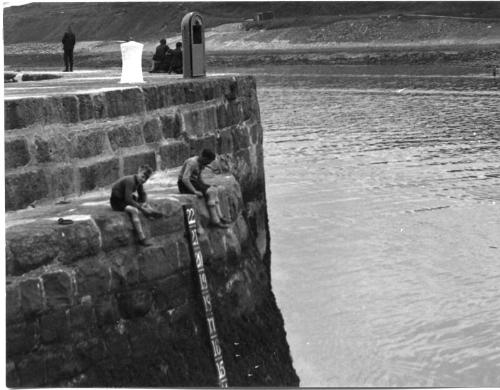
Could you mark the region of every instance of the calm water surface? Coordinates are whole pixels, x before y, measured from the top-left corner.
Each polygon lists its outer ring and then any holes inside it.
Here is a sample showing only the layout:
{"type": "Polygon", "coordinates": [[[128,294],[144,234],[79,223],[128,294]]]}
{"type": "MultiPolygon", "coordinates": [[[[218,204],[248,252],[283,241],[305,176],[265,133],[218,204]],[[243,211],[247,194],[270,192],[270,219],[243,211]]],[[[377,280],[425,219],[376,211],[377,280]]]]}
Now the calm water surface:
{"type": "Polygon", "coordinates": [[[294,363],[303,386],[500,386],[500,79],[496,85],[491,76],[474,69],[425,67],[313,67],[291,66],[240,70],[257,76],[259,100],[264,130],[266,182],[271,231],[273,288],[284,317],[294,363]]]}

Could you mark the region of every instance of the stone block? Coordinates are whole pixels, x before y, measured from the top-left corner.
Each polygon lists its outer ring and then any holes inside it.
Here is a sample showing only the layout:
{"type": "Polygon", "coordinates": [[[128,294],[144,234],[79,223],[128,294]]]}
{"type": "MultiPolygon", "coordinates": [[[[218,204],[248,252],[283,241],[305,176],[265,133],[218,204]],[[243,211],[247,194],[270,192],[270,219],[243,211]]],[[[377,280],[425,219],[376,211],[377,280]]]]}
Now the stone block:
{"type": "Polygon", "coordinates": [[[43,287],[45,292],[47,305],[48,309],[59,309],[68,307],[73,302],[73,290],[70,276],[66,272],[60,271],[49,273],[42,275],[43,287]]]}
{"type": "Polygon", "coordinates": [[[44,98],[20,98],[22,99],[10,100],[5,101],[5,125],[7,130],[26,127],[36,123],[45,123],[45,115],[43,105],[44,98]]]}
{"type": "Polygon", "coordinates": [[[6,231],[6,238],[17,268],[25,272],[56,260],[62,263],[70,263],[79,258],[90,256],[95,254],[100,250],[99,231],[97,227],[93,221],[89,219],[76,220],[72,225],[58,225],[54,221],[46,222],[42,221],[23,224],[13,226],[6,231]]]}
{"type": "Polygon", "coordinates": [[[139,167],[143,165],[148,164],[155,172],[156,168],[156,157],[154,151],[147,151],[143,152],[137,152],[139,153],[123,156],[123,163],[124,167],[123,174],[125,175],[129,175],[137,173],[139,167]]]}
{"type": "Polygon", "coordinates": [[[101,94],[97,94],[95,95],[91,95],[92,98],[93,116],[96,119],[101,119],[107,117],[107,112],[106,108],[105,99],[103,95],[101,94]]]}
{"type": "Polygon", "coordinates": [[[106,147],[106,135],[102,130],[85,133],[78,132],[78,134],[74,134],[75,141],[72,153],[72,157],[81,159],[99,155],[105,151],[106,147]]]}
{"type": "Polygon", "coordinates": [[[236,99],[239,95],[238,84],[237,80],[233,79],[228,82],[224,83],[224,94],[225,98],[229,101],[232,101],[236,99]]]}
{"type": "Polygon", "coordinates": [[[65,310],[58,310],[47,314],[40,317],[40,341],[44,344],[49,344],[66,341],[70,341],[70,331],[69,327],[68,318],[65,310]]]}
{"type": "Polygon", "coordinates": [[[204,137],[194,138],[189,138],[190,150],[190,155],[199,155],[202,150],[206,148],[210,149],[214,151],[217,150],[217,141],[216,136],[212,134],[204,137]]]}
{"type": "Polygon", "coordinates": [[[48,196],[48,187],[47,182],[42,170],[38,168],[33,168],[33,169],[21,172],[14,172],[6,175],[5,180],[5,206],[6,210],[14,210],[26,207],[35,200],[41,199],[48,196]]]}
{"type": "Polygon", "coordinates": [[[113,127],[109,132],[108,130],[108,135],[112,149],[116,150],[120,148],[136,146],[144,144],[144,140],[143,135],[141,129],[141,125],[138,123],[130,123],[125,126],[117,126],[113,127]]]}
{"type": "MultiPolygon", "coordinates": [[[[69,322],[70,330],[73,335],[76,333],[81,333],[85,334],[85,338],[92,333],[96,323],[94,315],[94,311],[92,305],[91,300],[82,303],[74,306],[69,309],[69,322]]],[[[73,340],[75,339],[73,336],[73,340]]]]}
{"type": "Polygon", "coordinates": [[[202,136],[205,131],[205,118],[203,109],[197,109],[191,108],[189,109],[184,109],[180,112],[182,127],[182,131],[186,132],[190,136],[202,136]]]}
{"type": "Polygon", "coordinates": [[[183,304],[190,298],[194,297],[194,286],[192,278],[183,274],[179,273],[156,283],[153,295],[154,295],[155,304],[160,312],[166,312],[183,304]]]}
{"type": "Polygon", "coordinates": [[[11,250],[7,242],[6,245],[6,275],[9,276],[19,274],[17,273],[22,271],[16,269],[16,265],[14,257],[11,250]]]}
{"type": "Polygon", "coordinates": [[[217,121],[218,127],[219,129],[224,128],[230,125],[227,108],[225,104],[221,104],[216,107],[217,113],[217,121]]]}
{"type": "Polygon", "coordinates": [[[181,166],[186,159],[190,157],[190,146],[184,142],[180,141],[174,141],[160,147],[159,152],[161,160],[161,169],[171,168],[181,166]]]}
{"type": "Polygon", "coordinates": [[[50,196],[55,198],[60,197],[66,195],[75,193],[76,191],[74,176],[74,170],[72,164],[61,164],[54,167],[47,168],[44,172],[46,176],[46,180],[48,184],[50,196]]]}
{"type": "Polygon", "coordinates": [[[158,85],[157,88],[157,103],[158,107],[156,108],[160,108],[167,107],[173,104],[172,90],[169,85],[158,85]]]}
{"type": "Polygon", "coordinates": [[[6,364],[6,384],[8,388],[16,388],[20,387],[21,382],[16,370],[15,363],[12,361],[7,361],[6,364]]]}
{"type": "Polygon", "coordinates": [[[241,149],[247,149],[250,145],[250,139],[247,127],[243,125],[232,126],[233,139],[234,143],[234,150],[235,152],[241,149]]]}
{"type": "Polygon", "coordinates": [[[136,260],[138,249],[137,247],[130,247],[111,252],[106,255],[110,259],[111,268],[112,282],[121,289],[126,289],[138,284],[139,280],[139,272],[137,262],[136,260]]]}
{"type": "Polygon", "coordinates": [[[128,319],[145,316],[151,308],[153,302],[153,298],[151,292],[146,290],[134,290],[130,291],[127,291],[117,294],[117,298],[118,306],[120,313],[121,317],[128,319]]]}
{"type": "Polygon", "coordinates": [[[203,99],[206,101],[212,100],[216,97],[215,94],[215,90],[214,86],[212,82],[207,82],[202,85],[203,91],[203,99]]]}
{"type": "Polygon", "coordinates": [[[183,233],[185,229],[183,213],[179,203],[168,201],[159,202],[151,201],[151,205],[163,215],[163,217],[150,220],[144,225],[148,231],[147,235],[154,237],[157,236],[166,236],[175,233],[183,233]]]}
{"type": "Polygon", "coordinates": [[[181,88],[179,84],[171,84],[167,86],[168,101],[168,105],[182,105],[187,103],[185,92],[183,88],[181,88]]]}
{"type": "Polygon", "coordinates": [[[59,98],[62,111],[61,116],[64,122],[76,123],[80,120],[79,115],[79,101],[77,96],[63,96],[59,98]]]}
{"type": "Polygon", "coordinates": [[[46,380],[48,384],[52,384],[63,379],[71,378],[80,373],[87,368],[89,363],[84,364],[73,351],[73,349],[66,347],[47,351],[44,356],[45,357],[46,375],[46,380]]]}
{"type": "Polygon", "coordinates": [[[243,108],[241,102],[240,102],[236,100],[234,101],[229,103],[227,107],[227,125],[234,125],[238,124],[243,121],[244,116],[243,113],[243,108]]]}
{"type": "Polygon", "coordinates": [[[59,162],[69,161],[72,156],[72,149],[73,147],[69,138],[61,135],[49,136],[51,135],[37,136],[34,137],[34,155],[38,163],[59,162]]]}
{"type": "Polygon", "coordinates": [[[231,127],[227,127],[219,131],[219,136],[217,139],[217,153],[220,154],[225,154],[232,153],[234,150],[233,132],[233,128],[231,127]]]}
{"type": "Polygon", "coordinates": [[[92,362],[99,362],[106,357],[106,350],[103,342],[100,338],[94,337],[89,339],[81,340],[75,344],[74,350],[77,356],[82,357],[84,360],[92,362]]]}
{"type": "Polygon", "coordinates": [[[92,163],[86,163],[89,165],[81,165],[78,169],[80,177],[80,191],[85,192],[93,190],[97,188],[106,186],[116,181],[119,177],[119,162],[118,158],[113,157],[108,159],[103,160],[92,163]]]}
{"type": "Polygon", "coordinates": [[[5,114],[4,122],[4,126],[5,130],[9,130],[18,128],[23,127],[22,123],[23,119],[19,117],[18,108],[19,104],[18,100],[4,100],[4,116],[5,114]]]}
{"type": "Polygon", "coordinates": [[[23,317],[21,297],[21,292],[18,284],[8,283],[6,285],[6,321],[8,324],[22,321],[23,317]]]}
{"type": "Polygon", "coordinates": [[[17,370],[19,376],[21,380],[21,387],[30,388],[35,388],[42,387],[45,383],[45,356],[41,352],[37,353],[31,354],[16,364],[17,370]]]}
{"type": "Polygon", "coordinates": [[[40,119],[40,122],[45,124],[56,123],[62,123],[69,122],[69,118],[68,113],[64,110],[63,106],[62,97],[58,96],[52,96],[43,98],[42,105],[43,115],[40,119]]]}
{"type": "Polygon", "coordinates": [[[111,279],[110,266],[97,257],[93,257],[77,263],[74,269],[74,276],[76,283],[76,290],[79,296],[87,296],[98,297],[108,292],[111,286],[111,279]]]}
{"type": "Polygon", "coordinates": [[[98,326],[102,327],[103,325],[114,324],[120,319],[120,314],[118,308],[118,304],[116,299],[114,295],[106,295],[98,298],[95,302],[94,307],[95,311],[96,319],[98,326]]]}
{"type": "Polygon", "coordinates": [[[249,236],[249,232],[248,227],[244,218],[242,215],[239,215],[236,221],[234,228],[235,233],[239,242],[243,246],[246,244],[250,237],[249,236]]]}
{"type": "Polygon", "coordinates": [[[215,105],[211,105],[206,107],[205,112],[205,118],[206,122],[205,127],[206,131],[208,131],[212,132],[220,126],[218,126],[217,117],[217,106],[215,105]]]}
{"type": "Polygon", "coordinates": [[[18,167],[23,166],[29,163],[31,158],[28,148],[27,142],[25,138],[5,138],[5,168],[6,170],[18,167]]]}
{"type": "Polygon", "coordinates": [[[131,245],[136,242],[135,232],[128,213],[122,212],[111,211],[105,214],[95,215],[94,219],[101,232],[102,246],[102,250],[106,251],[106,252],[119,247],[131,245]]]}
{"type": "Polygon", "coordinates": [[[7,357],[16,356],[30,352],[36,346],[37,332],[36,326],[34,322],[23,322],[15,324],[6,325],[6,347],[7,357]]]}
{"type": "Polygon", "coordinates": [[[129,328],[129,337],[132,354],[135,359],[145,356],[149,357],[158,353],[160,348],[158,344],[158,337],[159,337],[156,325],[147,319],[141,318],[136,321],[131,322],[129,328]]]}
{"type": "Polygon", "coordinates": [[[139,88],[128,88],[130,89],[114,90],[104,92],[104,100],[106,107],[106,114],[109,118],[128,115],[139,113],[143,113],[145,110],[145,105],[144,98],[139,88]]]}
{"type": "Polygon", "coordinates": [[[248,97],[242,100],[242,104],[243,116],[244,120],[255,120],[259,122],[260,124],[260,109],[258,103],[257,97],[255,96],[251,96],[253,97],[248,97]]]}
{"type": "Polygon", "coordinates": [[[217,109],[215,105],[211,105],[207,106],[203,106],[191,107],[187,109],[178,110],[181,116],[182,128],[189,136],[201,136],[208,132],[211,132],[218,127],[217,109]]]}
{"type": "Polygon", "coordinates": [[[195,102],[204,100],[204,95],[203,86],[200,84],[196,82],[191,82],[184,86],[184,94],[186,98],[186,103],[195,103],[195,102]]]}
{"type": "Polygon", "coordinates": [[[33,318],[39,315],[43,312],[44,306],[44,301],[41,281],[37,278],[35,279],[28,279],[21,281],[19,285],[21,294],[21,301],[22,309],[24,316],[28,319],[33,318]]]}
{"type": "Polygon", "coordinates": [[[78,103],[78,112],[80,120],[80,121],[84,121],[89,120],[94,118],[94,110],[93,101],[92,97],[88,94],[79,94],[77,95],[78,103]]]}
{"type": "MultiPolygon", "coordinates": [[[[227,238],[225,232],[221,231],[221,229],[210,229],[206,231],[208,232],[207,249],[203,250],[204,256],[205,264],[210,265],[218,260],[224,260],[227,256],[225,243],[227,238]]],[[[219,261],[218,264],[225,264],[221,261],[219,261]]]]}
{"type": "Polygon", "coordinates": [[[144,96],[145,102],[145,107],[147,111],[151,111],[163,107],[160,103],[158,89],[158,87],[154,85],[153,86],[149,86],[145,87],[142,88],[144,96]]]}
{"type": "Polygon", "coordinates": [[[251,141],[254,145],[263,143],[263,131],[262,127],[259,122],[254,122],[250,124],[249,125],[249,132],[251,136],[251,141]]]}
{"type": "Polygon", "coordinates": [[[172,274],[176,271],[178,262],[177,255],[177,248],[174,242],[163,247],[149,247],[144,249],[137,258],[139,270],[139,282],[149,282],[154,280],[161,279],[172,274]]]}
{"type": "Polygon", "coordinates": [[[191,267],[192,262],[190,253],[187,242],[184,240],[179,240],[178,242],[177,240],[178,262],[178,266],[180,270],[185,269],[191,267]]]}
{"type": "Polygon", "coordinates": [[[127,328],[127,322],[123,321],[118,323],[114,326],[104,327],[103,332],[105,343],[110,355],[115,359],[120,360],[129,356],[130,356],[130,347],[128,339],[127,328]]]}
{"type": "Polygon", "coordinates": [[[154,119],[149,120],[145,123],[143,127],[143,131],[144,139],[146,143],[150,143],[159,142],[163,138],[162,129],[162,125],[161,121],[157,118],[152,118],[154,119]]]}
{"type": "Polygon", "coordinates": [[[176,138],[179,136],[181,129],[180,116],[174,113],[170,115],[164,115],[160,116],[161,128],[163,133],[163,137],[167,139],[172,138],[176,138]]]}

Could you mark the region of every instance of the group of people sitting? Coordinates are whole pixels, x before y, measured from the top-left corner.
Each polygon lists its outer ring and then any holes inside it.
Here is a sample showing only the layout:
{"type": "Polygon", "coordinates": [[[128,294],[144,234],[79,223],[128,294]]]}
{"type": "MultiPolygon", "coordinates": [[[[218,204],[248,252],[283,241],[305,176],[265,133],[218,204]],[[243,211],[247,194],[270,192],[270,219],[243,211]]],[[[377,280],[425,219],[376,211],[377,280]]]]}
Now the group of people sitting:
{"type": "Polygon", "coordinates": [[[149,73],[175,73],[179,74],[183,73],[182,58],[182,43],[177,41],[175,50],[170,49],[166,42],[165,38],[160,40],[160,45],[157,46],[154,54],[152,60],[152,67],[149,73]]]}
{"type": "MultiPolygon", "coordinates": [[[[111,191],[110,204],[113,210],[126,212],[131,217],[132,223],[138,236],[139,244],[145,246],[153,245],[147,239],[142,228],[141,222],[139,217],[141,213],[150,218],[155,218],[163,215],[150,207],[147,202],[147,196],[145,191],[143,185],[149,178],[153,172],[152,168],[146,164],[138,168],[138,174],[123,177],[113,184],[111,191]]],[[[198,155],[187,159],[184,163],[178,177],[178,189],[181,194],[193,194],[200,198],[204,198],[209,212],[211,225],[220,228],[228,228],[231,221],[227,218],[225,218],[221,210],[217,193],[217,187],[206,184],[202,179],[201,174],[203,169],[210,165],[216,158],[215,153],[209,149],[205,149],[198,155]]]]}

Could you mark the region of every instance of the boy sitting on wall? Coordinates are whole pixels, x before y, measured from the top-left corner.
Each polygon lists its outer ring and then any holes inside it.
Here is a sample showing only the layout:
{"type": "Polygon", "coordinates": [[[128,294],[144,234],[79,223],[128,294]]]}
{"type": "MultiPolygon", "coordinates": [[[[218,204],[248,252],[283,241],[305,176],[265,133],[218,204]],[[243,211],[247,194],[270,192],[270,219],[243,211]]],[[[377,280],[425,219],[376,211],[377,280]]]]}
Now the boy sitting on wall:
{"type": "Polygon", "coordinates": [[[152,217],[156,216],[154,211],[149,208],[146,204],[147,196],[142,185],[149,179],[153,171],[149,165],[144,165],[138,168],[138,173],[134,175],[125,176],[117,181],[112,185],[110,203],[113,210],[118,211],[125,211],[130,215],[133,225],[139,237],[139,243],[144,246],[148,246],[152,245],[146,238],[142,228],[141,222],[139,218],[139,210],[148,217],[152,217]]]}
{"type": "Polygon", "coordinates": [[[216,187],[206,184],[201,177],[201,171],[208,165],[215,160],[215,153],[209,149],[203,149],[199,156],[194,156],[187,159],[182,166],[178,179],[178,187],[181,194],[194,194],[201,198],[204,197],[207,203],[210,216],[211,223],[215,226],[223,228],[227,228],[230,221],[224,218],[220,206],[216,187]]]}

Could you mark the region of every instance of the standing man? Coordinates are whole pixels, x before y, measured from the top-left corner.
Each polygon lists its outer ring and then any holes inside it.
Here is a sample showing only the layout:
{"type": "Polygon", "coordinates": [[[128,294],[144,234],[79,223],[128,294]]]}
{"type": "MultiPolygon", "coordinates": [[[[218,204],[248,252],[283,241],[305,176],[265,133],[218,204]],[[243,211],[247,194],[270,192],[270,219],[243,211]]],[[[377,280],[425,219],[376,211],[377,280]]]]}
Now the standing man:
{"type": "Polygon", "coordinates": [[[68,28],[64,35],[62,39],[64,54],[65,72],[73,72],[73,51],[76,41],[75,36],[71,29],[71,26],[68,26],[68,28]]]}

